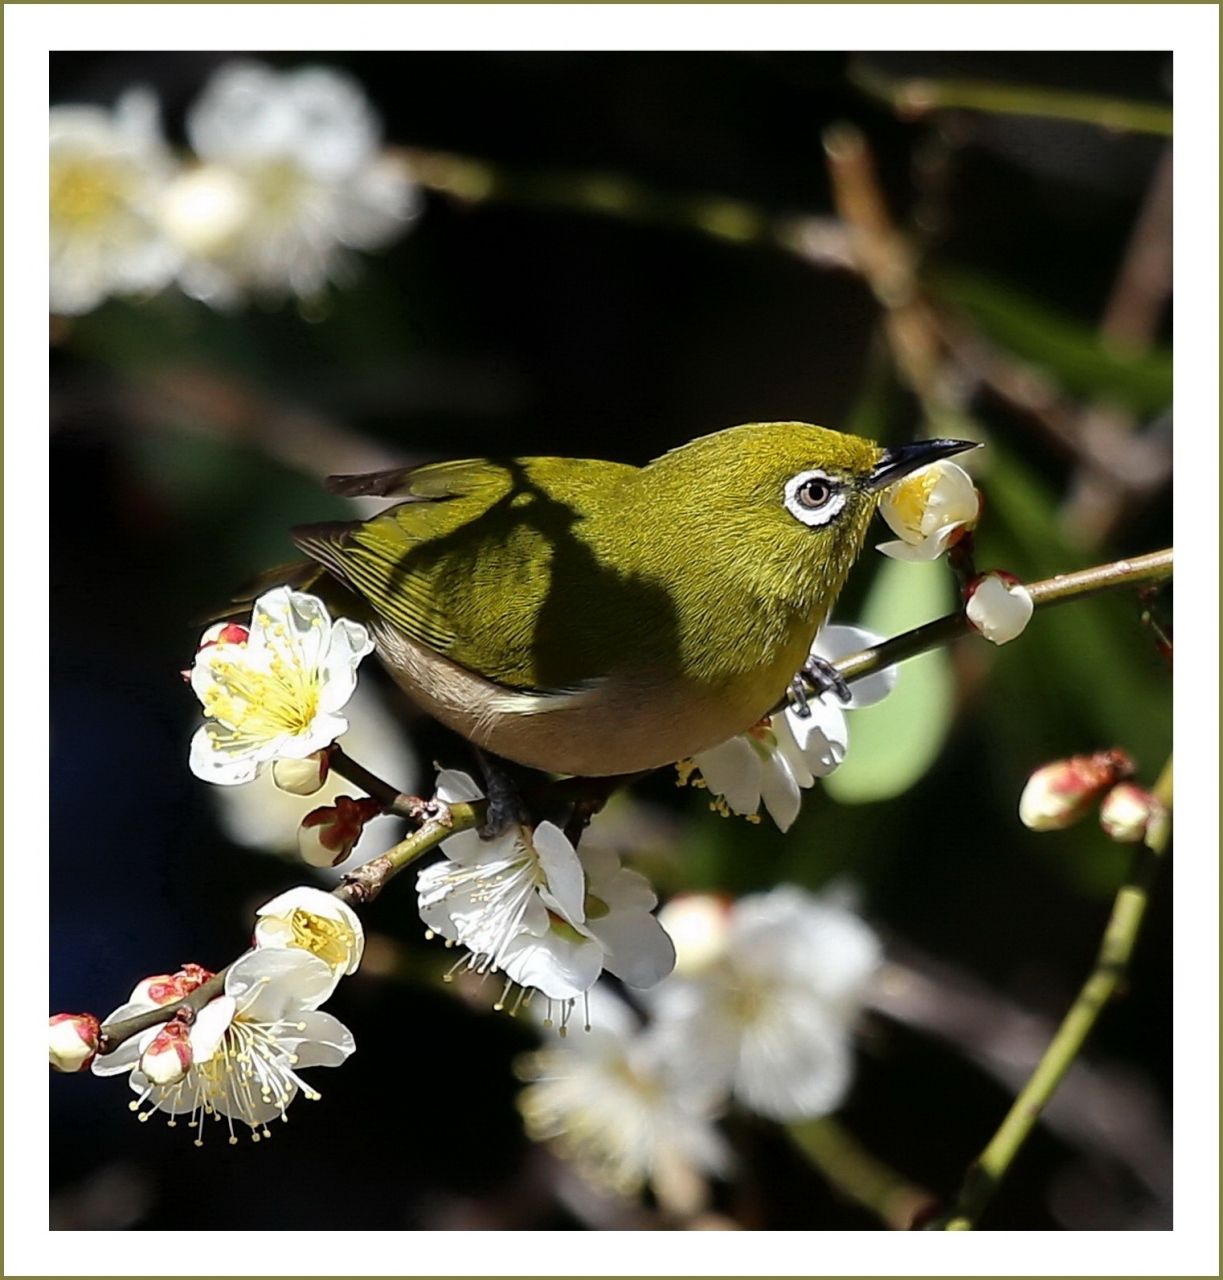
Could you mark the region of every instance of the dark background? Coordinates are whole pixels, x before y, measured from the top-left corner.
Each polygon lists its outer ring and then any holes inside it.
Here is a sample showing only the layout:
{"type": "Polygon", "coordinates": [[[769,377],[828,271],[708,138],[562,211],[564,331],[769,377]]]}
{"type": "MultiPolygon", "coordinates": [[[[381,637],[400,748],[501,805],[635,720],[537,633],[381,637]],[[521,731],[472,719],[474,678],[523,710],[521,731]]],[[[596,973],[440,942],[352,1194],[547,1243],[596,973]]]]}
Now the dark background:
{"type": "MultiPolygon", "coordinates": [[[[430,192],[415,227],[307,320],[291,305],[220,315],[171,292],[144,305],[116,302],[54,331],[51,361],[52,1009],[109,1011],[140,977],[193,960],[218,968],[244,947],[252,906],[304,877],[292,865],[229,845],[185,759],[198,708],[177,674],[192,653],[200,618],[252,573],[292,556],[285,529],[343,513],[289,449],[269,445],[257,413],[226,413],[223,395],[324,421],[404,459],[492,452],[581,454],[640,463],[693,436],[746,420],[801,419],[844,428],[870,420],[879,439],[905,439],[921,422],[917,402],[888,367],[876,299],[854,273],[818,268],[774,247],[726,243],[690,227],[658,225],[525,198],[469,206],[430,192]],[[198,376],[206,389],[186,406],[164,392],[198,376]]],[[[965,113],[907,121],[854,86],[855,68],[987,80],[1169,103],[1169,53],[872,55],[635,53],[255,54],[281,66],[317,61],[351,71],[383,118],[388,143],[483,158],[516,175],[620,173],[652,193],[736,198],[775,216],[833,212],[821,131],[850,120],[866,134],[894,217],[921,230],[930,288],[946,273],[987,282],[1006,318],[1033,301],[1090,347],[1165,140],[1065,121],[965,113]]],[[[986,984],[1002,1004],[1059,1019],[1089,967],[1126,858],[1094,828],[1037,838],[1013,818],[1029,770],[1055,756],[1120,744],[1152,783],[1170,744],[1170,679],[1131,602],[1105,601],[1006,650],[957,658],[961,692],[954,727],[934,768],[911,792],[872,806],[838,806],[816,790],[791,834],[720,820],[664,777],[645,782],[638,794],[680,832],[647,867],[663,892],[706,887],[742,893],[788,879],[817,887],[843,871],[863,887],[863,910],[898,956],[927,957],[986,984]]],[[[395,944],[395,971],[347,980],[328,1007],[353,1028],[359,1051],[342,1070],[316,1073],[324,1101],[296,1107],[271,1144],[192,1148],[182,1131],[135,1123],[122,1081],[52,1078],[52,1224],[66,1228],[316,1227],[342,1198],[348,1228],[589,1226],[550,1193],[551,1166],[525,1142],[513,1103],[512,1056],[533,1042],[529,1028],[455,999],[438,986],[406,876],[370,912],[369,928],[395,944]],[[300,1174],[346,1150],[342,1183],[300,1174]]],[[[842,1120],[871,1151],[938,1195],[949,1195],[1009,1104],[1005,1089],[949,1045],[877,1014],[866,1025],[858,1079],[842,1120]]],[[[1156,549],[1171,543],[1171,485],[1144,493],[1096,546],[1068,539],[1056,520],[1074,486],[1074,458],[1015,407],[983,394],[966,405],[1042,521],[1037,532],[990,507],[986,560],[1029,575],[1156,549]]],[[[1001,1230],[1169,1226],[1167,1197],[1123,1162],[1038,1128],[983,1225],[1001,1230]]],[[[1131,1083],[1166,1135],[1171,1105],[1170,875],[1163,878],[1124,1001],[1105,1015],[1091,1051],[1131,1083]]],[[[718,1192],[718,1208],[756,1228],[877,1229],[879,1223],[828,1188],[776,1128],[749,1124],[750,1177],[718,1192]]],[[[152,84],[179,143],[185,109],[226,53],[52,54],[52,102],[111,102],[133,82],[152,84]]],[[[1071,405],[1119,395],[1110,367],[1076,382],[1038,342],[1021,354],[1051,372],[1071,405]]],[[[458,759],[444,733],[414,721],[420,758],[458,759]]],[[[877,556],[854,575],[843,617],[864,597],[877,556]]],[[[1144,424],[1164,407],[1157,389],[1130,406],[1144,424]]],[[[1169,312],[1154,335],[1157,355],[1171,344],[1169,312]]]]}

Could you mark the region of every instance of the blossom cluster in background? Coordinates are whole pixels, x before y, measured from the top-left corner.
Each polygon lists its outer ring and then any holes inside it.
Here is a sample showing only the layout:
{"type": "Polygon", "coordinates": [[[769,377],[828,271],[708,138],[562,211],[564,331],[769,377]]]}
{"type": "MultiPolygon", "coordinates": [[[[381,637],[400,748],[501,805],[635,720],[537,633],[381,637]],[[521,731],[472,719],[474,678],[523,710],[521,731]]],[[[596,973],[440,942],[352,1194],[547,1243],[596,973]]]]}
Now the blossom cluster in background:
{"type": "Polygon", "coordinates": [[[773,1120],[793,1121],[826,1115],[841,1106],[852,1081],[852,1028],[882,954],[874,932],[846,906],[787,885],[731,903],[707,894],[676,898],[659,913],[677,952],[676,972],[636,998],[640,1015],[602,983],[590,994],[590,1032],[558,1039],[522,1060],[519,1071],[529,1083],[518,1100],[530,1136],[551,1142],[593,1181],[632,1195],[649,1182],[663,1207],[688,1215],[703,1206],[708,1178],[729,1172],[729,1149],[715,1122],[733,1103],[773,1120]]]}
{"type": "Polygon", "coordinates": [[[92,105],[56,105],[50,112],[50,310],[58,315],[86,314],[111,296],[144,297],[171,285],[214,306],[233,307],[250,298],[312,297],[345,278],[351,251],[383,248],[400,235],[418,210],[419,193],[403,157],[381,145],[379,120],[356,82],[338,70],[312,65],[282,73],[252,60],[235,60],[220,66],[186,116],[190,153],[178,156],[163,138],[158,100],[143,87],[127,91],[112,110],[92,105]]]}

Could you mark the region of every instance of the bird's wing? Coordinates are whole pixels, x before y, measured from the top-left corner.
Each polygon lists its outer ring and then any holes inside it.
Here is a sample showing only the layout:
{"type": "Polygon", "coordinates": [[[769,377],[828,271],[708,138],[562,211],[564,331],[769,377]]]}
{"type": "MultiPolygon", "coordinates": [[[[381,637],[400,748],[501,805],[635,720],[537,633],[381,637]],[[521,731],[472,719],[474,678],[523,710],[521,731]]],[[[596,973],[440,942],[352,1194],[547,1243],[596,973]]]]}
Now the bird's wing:
{"type": "Polygon", "coordinates": [[[552,657],[541,663],[538,642],[541,610],[552,618],[562,598],[581,610],[581,582],[557,587],[555,575],[584,578],[572,568],[594,559],[582,528],[592,492],[602,494],[636,469],[609,462],[545,459],[447,461],[405,471],[377,473],[368,479],[344,477],[345,492],[386,492],[405,500],[366,522],[313,525],[293,531],[298,546],[367,600],[379,616],[416,640],[489,679],[519,689],[568,687],[596,677],[584,627],[548,647],[552,657]]]}

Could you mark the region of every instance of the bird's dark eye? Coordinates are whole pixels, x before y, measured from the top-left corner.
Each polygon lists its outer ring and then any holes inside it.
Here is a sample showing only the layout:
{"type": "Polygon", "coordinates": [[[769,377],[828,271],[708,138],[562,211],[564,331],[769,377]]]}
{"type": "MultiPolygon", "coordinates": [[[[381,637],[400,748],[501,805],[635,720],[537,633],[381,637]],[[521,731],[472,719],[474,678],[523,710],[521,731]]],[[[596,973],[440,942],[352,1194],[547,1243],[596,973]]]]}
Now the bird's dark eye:
{"type": "Polygon", "coordinates": [[[833,490],[829,480],[819,477],[811,477],[805,481],[798,487],[796,495],[799,504],[809,510],[815,510],[826,505],[833,495],[833,490]]]}
{"type": "Polygon", "coordinates": [[[834,520],[846,504],[848,494],[844,482],[830,476],[824,471],[815,468],[793,475],[785,484],[784,501],[787,511],[801,523],[810,527],[824,526],[834,520]]]}

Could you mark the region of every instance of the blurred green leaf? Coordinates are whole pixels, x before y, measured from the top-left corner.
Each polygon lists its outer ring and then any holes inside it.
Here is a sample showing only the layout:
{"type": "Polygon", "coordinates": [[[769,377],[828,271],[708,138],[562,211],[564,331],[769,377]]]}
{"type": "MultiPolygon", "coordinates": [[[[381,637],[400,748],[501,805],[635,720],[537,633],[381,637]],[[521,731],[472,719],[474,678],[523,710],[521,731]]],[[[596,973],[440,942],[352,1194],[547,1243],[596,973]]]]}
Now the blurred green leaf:
{"type": "Polygon", "coordinates": [[[1105,345],[1094,330],[1007,286],[967,272],[937,271],[924,281],[933,296],[965,312],[989,338],[1053,376],[1071,393],[1122,402],[1140,414],[1154,414],[1168,405],[1172,397],[1173,363],[1169,350],[1126,353],[1105,345]]]}
{"type": "MultiPolygon", "coordinates": [[[[953,680],[949,655],[939,648],[903,664],[894,692],[878,704],[849,713],[850,739],[846,762],[823,783],[831,795],[841,803],[861,803],[891,798],[907,790],[923,776],[941,751],[952,717],[953,680]]],[[[860,623],[888,637],[943,615],[954,607],[955,595],[952,577],[943,563],[916,564],[890,560],[877,573],[860,623]]]]}

